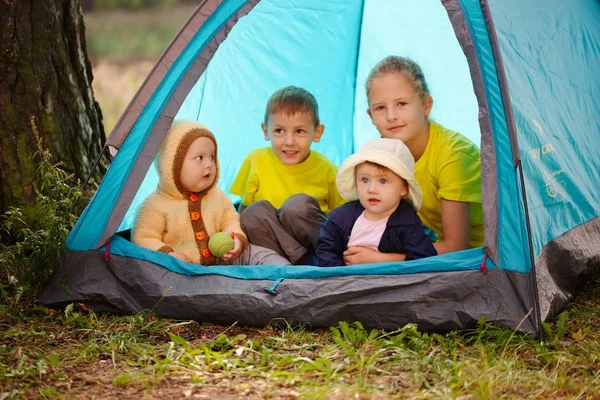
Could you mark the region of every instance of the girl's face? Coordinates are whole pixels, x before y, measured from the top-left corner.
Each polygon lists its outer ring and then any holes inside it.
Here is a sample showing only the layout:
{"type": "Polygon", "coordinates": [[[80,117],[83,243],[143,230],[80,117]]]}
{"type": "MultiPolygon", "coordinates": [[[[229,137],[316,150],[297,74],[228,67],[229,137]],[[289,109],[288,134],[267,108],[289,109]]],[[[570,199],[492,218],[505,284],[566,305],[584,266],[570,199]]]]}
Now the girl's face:
{"type": "Polygon", "coordinates": [[[383,138],[393,138],[402,140],[409,148],[421,140],[427,140],[428,124],[428,117],[432,107],[433,101],[431,97],[426,95],[424,100],[405,77],[398,73],[387,73],[372,79],[368,97],[370,106],[366,111],[383,138]]]}

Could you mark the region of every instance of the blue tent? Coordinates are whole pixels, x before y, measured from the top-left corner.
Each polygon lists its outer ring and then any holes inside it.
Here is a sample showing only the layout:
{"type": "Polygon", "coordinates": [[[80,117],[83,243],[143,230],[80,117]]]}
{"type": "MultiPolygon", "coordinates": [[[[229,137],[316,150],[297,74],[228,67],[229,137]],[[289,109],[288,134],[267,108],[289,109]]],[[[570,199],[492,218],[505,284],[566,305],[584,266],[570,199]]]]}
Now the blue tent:
{"type": "Polygon", "coordinates": [[[209,0],[203,1],[158,61],[110,135],[105,147],[119,149],[97,192],[77,222],[67,241],[69,253],[47,287],[41,302],[55,307],[78,301],[95,309],[130,313],[151,307],[161,316],[263,326],[278,317],[325,327],[344,319],[392,329],[414,321],[423,329],[444,330],[470,327],[481,317],[503,326],[539,332],[540,322],[554,316],[572,296],[579,277],[597,266],[600,259],[600,197],[596,183],[600,181],[600,118],[600,3],[596,0],[572,2],[529,0],[209,0]],[[219,186],[226,191],[247,152],[266,145],[259,130],[268,96],[281,86],[304,86],[317,97],[326,131],[316,148],[338,164],[365,142],[378,136],[366,113],[365,79],[372,65],[389,54],[409,56],[423,66],[434,100],[433,119],[470,137],[481,149],[485,247],[416,261],[321,269],[313,266],[202,267],[136,246],[119,234],[131,228],[139,204],[155,189],[158,180],[153,160],[173,119],[199,120],[214,132],[220,145],[221,175],[219,186]]]}

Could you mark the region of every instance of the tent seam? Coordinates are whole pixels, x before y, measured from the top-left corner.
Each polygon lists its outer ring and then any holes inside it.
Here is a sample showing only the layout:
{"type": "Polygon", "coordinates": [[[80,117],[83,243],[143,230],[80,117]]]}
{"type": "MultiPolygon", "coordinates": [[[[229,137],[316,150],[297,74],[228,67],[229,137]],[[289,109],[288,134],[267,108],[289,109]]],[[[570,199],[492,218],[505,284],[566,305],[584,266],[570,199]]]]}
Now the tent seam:
{"type": "Polygon", "coordinates": [[[356,151],[354,138],[355,122],[354,116],[356,115],[356,95],[358,88],[358,78],[357,80],[358,72],[358,64],[360,57],[360,53],[362,34],[363,21],[364,17],[365,0],[362,0],[360,15],[360,25],[358,34],[357,47],[355,62],[354,75],[354,84],[355,92],[353,106],[352,115],[353,117],[351,122],[352,136],[353,139],[351,152],[353,153],[356,151]]]}

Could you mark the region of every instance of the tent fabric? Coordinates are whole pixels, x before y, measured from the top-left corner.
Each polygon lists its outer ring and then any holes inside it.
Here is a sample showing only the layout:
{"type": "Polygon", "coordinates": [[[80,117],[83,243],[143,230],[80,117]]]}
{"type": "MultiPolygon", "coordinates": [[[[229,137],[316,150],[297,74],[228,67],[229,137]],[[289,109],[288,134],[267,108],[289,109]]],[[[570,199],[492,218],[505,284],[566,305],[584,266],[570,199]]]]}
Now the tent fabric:
{"type": "MultiPolygon", "coordinates": [[[[248,42],[246,33],[250,32],[250,37],[271,38],[282,26],[276,22],[287,16],[293,11],[298,13],[299,36],[288,49],[277,56],[288,63],[294,62],[297,53],[304,54],[320,45],[324,48],[315,54],[327,59],[319,69],[323,77],[316,78],[312,66],[313,60],[309,59],[306,67],[292,79],[298,79],[301,74],[308,84],[301,86],[318,88],[330,81],[340,90],[322,94],[347,100],[324,103],[335,105],[335,111],[329,111],[336,116],[333,123],[335,134],[329,136],[329,145],[320,143],[328,155],[332,158],[350,154],[349,140],[345,142],[339,138],[351,137],[352,127],[343,125],[353,121],[352,112],[363,115],[366,120],[366,105],[357,107],[350,100],[357,98],[356,92],[361,91],[361,99],[365,102],[364,87],[357,82],[364,82],[368,70],[365,66],[374,64],[381,56],[390,50],[384,49],[378,53],[370,49],[372,56],[365,55],[365,50],[352,43],[358,41],[358,29],[362,29],[359,40],[370,44],[369,33],[364,31],[365,13],[369,15],[369,10],[383,3],[373,0],[373,6],[360,8],[356,4],[337,0],[326,2],[314,0],[311,8],[306,1],[300,3],[293,1],[288,2],[295,7],[281,11],[283,3],[276,1],[262,1],[253,10],[254,19],[248,16],[234,28],[229,36],[229,41],[224,43],[211,61],[210,65],[183,103],[177,115],[182,118],[201,120],[210,127],[220,123],[219,128],[211,128],[220,140],[219,131],[230,135],[238,129],[238,124],[249,125],[252,119],[246,122],[242,119],[254,114],[254,121],[262,121],[263,107],[269,94],[282,83],[277,84],[272,90],[265,91],[260,102],[254,102],[256,110],[246,110],[242,104],[234,104],[239,100],[247,102],[258,89],[264,90],[261,75],[273,76],[280,75],[287,79],[280,66],[271,67],[271,63],[264,64],[255,62],[267,58],[253,52],[262,51],[263,43],[258,41],[259,50],[254,50],[248,42]],[[352,22],[327,36],[315,35],[310,40],[305,37],[307,33],[321,26],[339,25],[340,19],[352,22]],[[314,18],[315,10],[320,11],[326,10],[331,23],[323,17],[314,18]],[[231,117],[223,118],[219,107],[227,108],[229,113],[238,112],[231,117]],[[366,58],[369,62],[354,63],[360,52],[360,59],[366,58]],[[266,31],[265,24],[273,27],[274,32],[266,31]],[[228,97],[223,100],[219,97],[221,93],[228,93],[228,97]],[[219,99],[219,101],[206,102],[204,98],[219,99]],[[248,83],[240,84],[240,82],[260,82],[252,85],[248,83]],[[227,61],[235,57],[236,63],[227,61]],[[249,53],[241,52],[241,46],[249,53]],[[355,73],[363,77],[354,78],[355,73]]],[[[445,18],[445,23],[438,22],[441,32],[437,35],[432,35],[428,42],[431,46],[440,40],[440,35],[451,36],[455,42],[444,41],[437,47],[442,48],[450,47],[447,43],[454,43],[454,50],[443,53],[448,57],[460,55],[463,64],[453,69],[459,71],[464,68],[463,73],[468,74],[468,67],[459,44],[453,36],[452,26],[441,3],[429,0],[426,5],[428,12],[436,8],[437,22],[445,18]]],[[[233,177],[245,151],[236,158],[235,149],[244,140],[256,144],[257,140],[248,135],[244,135],[228,146],[225,155],[220,157],[223,165],[221,177],[233,177]]],[[[133,201],[139,204],[154,189],[157,178],[156,171],[152,168],[145,178],[133,201]]],[[[120,230],[130,228],[137,209],[132,205],[121,224],[120,230]]],[[[354,127],[355,136],[354,141],[358,142],[357,133],[367,131],[363,122],[360,128],[354,127]]],[[[198,72],[190,67],[183,76],[187,79],[198,72]]],[[[414,8],[423,7],[423,2],[408,2],[414,8]]],[[[524,266],[511,264],[509,268],[524,271],[524,266]]],[[[156,143],[163,139],[150,137],[147,142],[156,143]]],[[[168,106],[179,107],[179,102],[173,101],[168,106]]],[[[119,217],[121,213],[113,213],[111,221],[119,217]]],[[[279,49],[278,43],[268,43],[272,46],[279,49]]],[[[427,13],[427,19],[433,20],[434,16],[427,13]]],[[[384,17],[377,12],[378,22],[384,17]]],[[[492,243],[487,246],[493,249],[496,245],[492,243]]],[[[450,67],[444,64],[443,72],[450,67]]],[[[354,117],[355,125],[360,121],[354,117]]],[[[472,83],[467,85],[472,91],[472,83]]],[[[124,200],[132,200],[128,195],[124,200]]],[[[80,249],[70,245],[75,251],[80,249]]],[[[430,66],[437,63],[430,61],[430,66]]],[[[453,89],[454,95],[459,90],[453,89]]],[[[372,133],[365,133],[365,138],[372,133]]],[[[370,130],[375,131],[371,125],[370,130]]]]}
{"type": "Polygon", "coordinates": [[[125,142],[113,161],[91,202],[81,215],[67,241],[68,248],[72,250],[81,250],[100,247],[115,233],[137,192],[179,107],[221,43],[238,20],[249,12],[257,1],[225,0],[211,15],[188,43],[177,59],[173,61],[161,82],[139,115],[125,142]],[[98,227],[104,228],[99,232],[98,227]],[[104,212],[108,208],[110,213],[104,212]]]}
{"type": "MultiPolygon", "coordinates": [[[[498,212],[497,229],[498,265],[504,268],[514,268],[520,271],[529,271],[531,267],[527,243],[527,233],[524,228],[522,216],[523,212],[520,196],[517,173],[514,166],[512,147],[513,140],[510,135],[505,110],[505,102],[509,101],[507,92],[502,93],[502,70],[498,70],[494,54],[495,42],[489,33],[490,26],[484,15],[484,11],[479,1],[469,0],[463,0],[461,6],[469,26],[484,81],[488,109],[494,134],[494,145],[496,156],[496,176],[497,194],[496,201],[498,212]],[[515,265],[514,260],[522,261],[521,265],[515,265]]],[[[483,185],[482,192],[487,188],[483,185]]],[[[490,207],[484,203],[485,208],[490,207]]]]}
{"type": "Polygon", "coordinates": [[[107,139],[105,145],[120,149],[123,142],[133,127],[139,114],[146,105],[152,95],[166,75],[173,63],[192,38],[215,10],[221,2],[217,0],[206,1],[202,7],[197,8],[161,56],[148,75],[130,102],[127,108],[123,113],[107,139]]]}
{"type": "MultiPolygon", "coordinates": [[[[228,325],[234,323],[250,326],[265,326],[276,322],[307,323],[313,328],[330,326],[337,321],[361,321],[365,326],[389,329],[395,329],[414,322],[423,330],[438,331],[473,328],[481,318],[505,327],[520,326],[524,331],[535,332],[536,324],[531,320],[522,318],[528,315],[530,307],[522,302],[509,277],[523,274],[500,270],[491,270],[485,275],[478,270],[402,275],[373,275],[311,279],[283,279],[272,294],[266,292],[273,284],[274,280],[260,280],[236,279],[220,275],[188,276],[175,273],[153,263],[129,257],[111,255],[106,262],[102,251],[72,252],[67,257],[60,275],[55,274],[39,301],[59,307],[75,302],[86,304],[96,311],[130,314],[150,310],[157,315],[176,319],[206,321],[228,325]]],[[[518,283],[523,279],[513,278],[518,283]]]]}
{"type": "MultiPolygon", "coordinates": [[[[320,105],[322,120],[326,127],[324,137],[313,147],[339,164],[364,142],[378,135],[368,118],[366,111],[365,81],[370,68],[381,58],[390,52],[394,52],[394,47],[378,45],[377,32],[367,28],[376,18],[377,26],[391,30],[399,36],[411,35],[405,43],[418,42],[412,38],[422,37],[428,30],[424,23],[417,33],[409,29],[399,30],[395,21],[400,11],[381,15],[384,3],[378,0],[364,3],[333,0],[324,1],[284,2],[270,0],[259,3],[248,16],[237,25],[212,59],[210,64],[181,106],[176,118],[199,120],[211,128],[219,140],[229,140],[228,152],[220,155],[223,167],[219,186],[226,192],[245,155],[256,148],[265,145],[260,128],[266,102],[270,94],[278,88],[290,84],[306,87],[316,95],[320,105]],[[295,26],[289,43],[281,43],[273,38],[288,25],[280,21],[293,18],[295,26]],[[309,34],[330,26],[337,26],[335,30],[328,29],[322,34],[309,34]],[[287,72],[289,64],[294,64],[295,72],[291,75],[287,72]],[[281,4],[288,4],[289,10],[281,4]],[[316,66],[315,59],[321,60],[316,66]]],[[[410,6],[411,18],[417,16],[419,6],[428,8],[426,20],[441,31],[425,36],[428,45],[404,50],[412,57],[422,57],[428,67],[427,75],[435,97],[434,118],[467,134],[478,144],[477,100],[472,90],[468,66],[442,4],[435,0],[420,2],[414,0],[405,3],[410,6]],[[438,54],[452,61],[441,67],[432,55],[438,54]],[[450,70],[458,81],[451,82],[444,78],[450,70]],[[460,108],[470,109],[466,116],[458,112],[460,108]]],[[[137,207],[154,188],[158,176],[151,168],[119,228],[123,230],[131,228],[137,207]]],[[[409,12],[405,6],[400,12],[409,12]]]]}
{"type": "Polygon", "coordinates": [[[442,0],[459,42],[466,56],[473,84],[473,88],[479,104],[479,119],[481,138],[480,142],[481,160],[482,202],[485,217],[484,222],[484,245],[486,252],[494,261],[496,265],[500,265],[497,246],[498,238],[498,206],[497,199],[498,195],[496,159],[496,154],[490,117],[487,107],[487,97],[479,61],[469,28],[463,12],[458,0],[442,0]]]}
{"type": "MultiPolygon", "coordinates": [[[[422,329],[441,331],[472,327],[480,317],[502,326],[540,332],[542,321],[553,317],[573,295],[578,279],[600,266],[600,197],[595,186],[600,174],[597,140],[600,129],[600,83],[596,76],[600,66],[600,3],[587,0],[572,4],[551,0],[553,8],[538,0],[406,0],[399,9],[382,0],[347,1],[343,0],[209,0],[203,3],[167,50],[120,121],[113,144],[121,146],[99,189],[67,239],[68,253],[63,265],[57,268],[40,301],[53,307],[79,301],[98,311],[134,313],[148,308],[163,316],[224,323],[264,325],[281,318],[324,327],[342,320],[360,320],[368,326],[394,329],[412,321],[422,329]],[[254,266],[206,267],[182,263],[172,257],[135,246],[121,236],[132,225],[137,205],[157,186],[153,159],[174,117],[201,120],[217,133],[217,141],[224,142],[225,176],[233,175],[246,152],[262,145],[258,129],[267,97],[278,87],[294,84],[306,87],[317,96],[326,128],[325,139],[314,147],[339,163],[362,142],[378,135],[366,117],[364,84],[370,66],[388,53],[407,55],[423,65],[440,114],[433,116],[444,125],[445,118],[481,140],[482,189],[486,240],[484,249],[475,249],[403,263],[386,263],[324,269],[312,266],[254,266]],[[453,111],[445,115],[450,103],[464,104],[465,114],[453,111]]],[[[227,177],[220,184],[227,190],[227,177]]]]}
{"type": "Polygon", "coordinates": [[[156,263],[174,272],[189,275],[202,275],[219,274],[239,279],[318,278],[337,276],[379,275],[400,274],[411,274],[423,272],[443,272],[465,270],[479,270],[483,262],[489,270],[496,268],[491,259],[486,258],[481,248],[467,250],[448,254],[443,257],[431,257],[399,263],[382,263],[330,268],[324,268],[313,266],[266,266],[259,265],[247,266],[232,265],[225,268],[221,266],[204,266],[196,264],[182,262],[167,254],[151,250],[138,246],[119,236],[115,236],[110,242],[99,251],[117,255],[133,257],[138,259],[156,263]]]}
{"type": "Polygon", "coordinates": [[[540,318],[545,321],[558,314],[571,299],[576,292],[577,285],[588,277],[600,273],[600,217],[592,220],[573,229],[547,244],[535,260],[537,283],[537,288],[539,295],[540,318]]]}
{"type": "MultiPolygon", "coordinates": [[[[246,154],[267,144],[264,140],[260,125],[264,117],[264,110],[268,97],[278,88],[289,85],[302,86],[314,93],[319,103],[321,118],[326,127],[323,139],[312,147],[325,154],[338,164],[353,151],[352,126],[353,101],[356,83],[355,75],[362,6],[359,2],[329,0],[325,2],[312,0],[308,1],[262,1],[234,28],[192,90],[182,103],[176,118],[198,120],[210,128],[220,142],[228,142],[228,147],[219,154],[222,167],[218,186],[227,192],[246,154]],[[278,33],[287,29],[291,38],[285,43],[276,40],[278,33]],[[337,26],[336,30],[328,29],[321,35],[310,35],[329,26],[337,26]],[[289,29],[285,21],[293,18],[296,25],[294,29],[289,29]],[[297,71],[290,75],[286,66],[294,63],[297,71]],[[322,60],[317,67],[315,59],[322,60]],[[316,18],[318,11],[324,14],[316,18]]],[[[138,194],[119,229],[131,229],[137,206],[148,194],[138,190],[138,194]]],[[[158,178],[154,171],[150,170],[143,182],[150,192],[158,178]]]]}
{"type": "Polygon", "coordinates": [[[600,70],[600,3],[596,0],[583,0],[575,4],[569,2],[532,0],[528,1],[489,1],[491,14],[495,25],[509,89],[523,167],[531,221],[531,229],[534,254],[539,254],[546,244],[571,229],[597,216],[600,209],[600,199],[596,185],[590,183],[600,182],[600,160],[598,156],[598,135],[600,131],[600,83],[597,75],[600,70]],[[553,13],[539,12],[551,9],[553,13]],[[524,36],[528,40],[517,40],[524,36]]]}

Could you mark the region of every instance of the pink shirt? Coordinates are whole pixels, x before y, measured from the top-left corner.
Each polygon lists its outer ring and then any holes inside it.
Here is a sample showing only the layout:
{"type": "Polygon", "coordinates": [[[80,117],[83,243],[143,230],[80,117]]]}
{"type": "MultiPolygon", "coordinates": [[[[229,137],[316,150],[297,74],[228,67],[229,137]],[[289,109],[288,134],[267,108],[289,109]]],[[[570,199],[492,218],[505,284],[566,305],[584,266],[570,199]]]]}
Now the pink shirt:
{"type": "Polygon", "coordinates": [[[378,251],[378,247],[387,224],[389,216],[383,219],[375,221],[371,221],[366,219],[363,212],[354,223],[348,243],[348,247],[353,247],[357,246],[370,248],[374,250],[378,251]]]}

